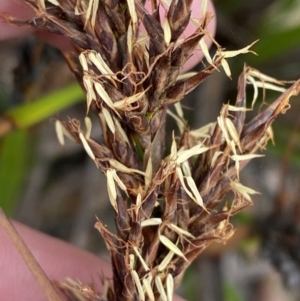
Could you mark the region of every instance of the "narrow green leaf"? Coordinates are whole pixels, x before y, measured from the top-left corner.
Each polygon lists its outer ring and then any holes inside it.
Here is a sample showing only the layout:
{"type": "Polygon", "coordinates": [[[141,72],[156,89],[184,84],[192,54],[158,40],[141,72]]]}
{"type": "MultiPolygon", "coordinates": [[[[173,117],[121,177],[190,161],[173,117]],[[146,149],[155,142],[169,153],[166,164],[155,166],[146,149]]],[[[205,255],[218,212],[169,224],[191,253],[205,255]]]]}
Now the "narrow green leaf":
{"type": "Polygon", "coordinates": [[[3,209],[5,213],[11,216],[15,209],[18,195],[21,191],[22,185],[26,175],[29,157],[29,149],[27,148],[28,142],[28,134],[26,130],[22,130],[11,133],[1,140],[0,159],[0,205],[3,209]]]}
{"type": "Polygon", "coordinates": [[[85,97],[82,90],[78,84],[72,84],[68,86],[49,94],[42,97],[36,100],[14,108],[3,114],[10,118],[17,128],[25,128],[35,124],[51,116],[59,111],[64,109],[78,102],[85,97]]]}
{"type": "Polygon", "coordinates": [[[256,66],[267,61],[274,59],[286,53],[291,50],[295,47],[299,46],[300,26],[299,26],[282,32],[278,31],[260,36],[260,40],[253,48],[258,55],[254,57],[249,55],[247,58],[247,63],[252,66],[256,66]]]}

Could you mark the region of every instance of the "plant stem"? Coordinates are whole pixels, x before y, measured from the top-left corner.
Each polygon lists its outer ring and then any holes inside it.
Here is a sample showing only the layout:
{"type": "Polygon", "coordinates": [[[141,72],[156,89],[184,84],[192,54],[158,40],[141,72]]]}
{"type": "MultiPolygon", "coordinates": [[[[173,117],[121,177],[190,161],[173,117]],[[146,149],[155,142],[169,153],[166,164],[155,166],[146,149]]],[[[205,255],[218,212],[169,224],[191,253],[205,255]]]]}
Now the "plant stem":
{"type": "Polygon", "coordinates": [[[14,226],[5,214],[3,210],[0,207],[0,224],[8,235],[21,256],[24,261],[37,282],[46,296],[48,301],[62,301],[62,300],[57,293],[49,279],[26,245],[17,231],[14,226]]]}

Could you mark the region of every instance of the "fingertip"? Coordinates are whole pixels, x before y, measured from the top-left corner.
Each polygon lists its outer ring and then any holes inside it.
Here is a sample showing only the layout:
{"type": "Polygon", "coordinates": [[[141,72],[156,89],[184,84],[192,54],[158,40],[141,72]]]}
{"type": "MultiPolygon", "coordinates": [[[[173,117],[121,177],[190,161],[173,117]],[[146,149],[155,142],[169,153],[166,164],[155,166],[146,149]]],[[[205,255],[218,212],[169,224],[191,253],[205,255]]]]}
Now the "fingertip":
{"type": "MultiPolygon", "coordinates": [[[[191,69],[197,65],[203,58],[203,53],[200,48],[201,47],[197,47],[194,53],[185,64],[182,70],[182,74],[183,73],[191,69]]],[[[212,18],[207,28],[211,36],[214,37],[215,35],[217,23],[215,10],[212,2],[208,0],[207,7],[207,12],[211,14],[212,18]]],[[[202,16],[201,7],[201,1],[193,1],[192,8],[192,17],[196,19],[197,20],[201,20],[202,16]]],[[[186,34],[189,35],[193,33],[195,31],[196,27],[192,22],[190,22],[186,30],[186,34]]],[[[208,36],[204,36],[204,40],[208,48],[212,45],[212,41],[208,36]]]]}
{"type": "Polygon", "coordinates": [[[72,44],[71,40],[61,35],[56,34],[48,32],[37,31],[36,34],[40,39],[53,46],[56,47],[62,51],[71,51],[74,49],[72,44]]]}
{"type": "MultiPolygon", "coordinates": [[[[193,55],[188,59],[181,70],[181,74],[191,69],[197,65],[203,58],[203,53],[200,48],[200,46],[197,46],[194,51],[193,55]]],[[[211,37],[214,37],[216,30],[216,23],[217,23],[216,19],[215,10],[212,1],[207,0],[207,12],[211,15],[211,19],[207,27],[211,37]]],[[[191,8],[191,16],[196,22],[201,20],[203,18],[202,7],[204,0],[193,0],[191,8]]],[[[190,20],[181,37],[186,38],[192,35],[196,30],[198,26],[194,24],[192,20],[190,20]]],[[[205,35],[204,40],[208,48],[212,45],[212,39],[205,35]]],[[[166,16],[166,10],[162,9],[160,11],[160,17],[162,22],[166,16]]],[[[151,12],[151,4],[150,0],[147,0],[145,6],[148,11],[151,12]]],[[[143,26],[141,26],[142,30],[145,30],[143,26]]]]}
{"type": "Polygon", "coordinates": [[[39,31],[35,31],[35,29],[29,26],[19,26],[12,24],[7,23],[5,20],[5,16],[10,16],[19,20],[28,20],[32,19],[35,15],[33,9],[23,1],[17,0],[0,0],[0,40],[12,39],[16,38],[20,38],[28,35],[34,33],[46,42],[64,51],[72,50],[71,42],[64,37],[59,35],[46,32],[39,31]]]}
{"type": "Polygon", "coordinates": [[[21,27],[9,24],[4,20],[3,16],[8,15],[21,20],[26,20],[32,18],[34,14],[33,10],[24,1],[16,0],[0,0],[0,40],[17,38],[22,37],[29,34],[33,32],[33,30],[31,27],[23,26],[21,27]]]}
{"type": "MultiPolygon", "coordinates": [[[[15,222],[14,224],[18,232],[50,280],[64,281],[67,277],[80,280],[83,284],[89,284],[93,283],[98,291],[102,290],[101,276],[111,277],[111,268],[108,262],[90,253],[62,241],[41,233],[15,222]]],[[[0,254],[0,269],[5,272],[5,277],[2,278],[0,284],[1,299],[13,301],[22,300],[45,300],[43,293],[34,279],[9,238],[0,226],[0,239],[1,243],[0,254]],[[19,289],[15,290],[16,286],[19,289]]]]}

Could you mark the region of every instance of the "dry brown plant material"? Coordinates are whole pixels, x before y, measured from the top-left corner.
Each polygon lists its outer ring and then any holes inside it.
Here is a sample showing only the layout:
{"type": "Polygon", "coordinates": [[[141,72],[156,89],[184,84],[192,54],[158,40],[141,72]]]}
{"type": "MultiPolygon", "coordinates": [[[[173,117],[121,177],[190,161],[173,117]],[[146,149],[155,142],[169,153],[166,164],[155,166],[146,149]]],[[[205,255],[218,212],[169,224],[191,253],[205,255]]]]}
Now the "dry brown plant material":
{"type": "Polygon", "coordinates": [[[76,51],[65,55],[67,61],[76,78],[86,92],[87,114],[91,111],[98,117],[103,136],[103,144],[90,137],[92,123],[89,117],[85,117],[86,131],[82,129],[79,121],[74,119],[66,121],[57,120],[56,126],[59,142],[64,144],[64,135],[81,144],[99,169],[106,175],[109,199],[114,209],[117,234],[111,233],[99,219],[94,227],[101,233],[110,253],[114,279],[105,280],[105,291],[95,293],[91,288],[69,281],[60,286],[69,295],[71,300],[107,300],[112,301],[155,300],[172,301],[174,288],[178,286],[188,265],[213,241],[225,242],[235,233],[229,218],[242,209],[252,204],[251,195],[258,192],[239,183],[239,173],[251,159],[261,156],[259,152],[272,136],[271,125],[275,118],[289,108],[289,99],[300,91],[300,81],[295,82],[288,90],[284,90],[283,83],[246,66],[239,78],[236,105],[224,104],[216,123],[197,130],[190,130],[183,115],[180,100],[194,89],[211,74],[222,67],[230,78],[231,74],[226,59],[242,53],[251,52],[250,45],[238,51],[225,51],[215,42],[218,49],[214,57],[210,56],[203,39],[208,34],[207,25],[213,16],[205,12],[206,1],[202,1],[204,14],[202,20],[192,20],[198,27],[189,37],[182,39],[182,34],[191,18],[191,0],[173,0],[167,8],[165,21],[160,21],[159,10],[166,8],[165,2],[151,1],[152,11],[145,10],[144,1],[132,0],[25,0],[36,12],[36,18],[27,22],[6,18],[9,22],[21,25],[27,24],[36,28],[64,35],[72,41],[76,51]],[[257,98],[258,88],[285,91],[276,101],[246,124],[246,87],[249,83],[254,87],[253,105],[257,98]],[[199,72],[184,76],[180,75],[180,70],[199,44],[208,64],[199,72]],[[170,150],[166,149],[165,129],[166,117],[168,113],[176,119],[180,134],[174,134],[170,150]],[[231,190],[234,197],[225,203],[225,197],[231,190]],[[167,108],[175,104],[176,114],[167,108]],[[139,29],[142,23],[145,31],[139,29]]]}
{"type": "Polygon", "coordinates": [[[37,282],[42,290],[49,301],[61,301],[61,299],[47,276],[36,260],[19,234],[10,220],[6,216],[3,210],[0,207],[0,224],[12,241],[15,247],[16,248],[37,282]]]}

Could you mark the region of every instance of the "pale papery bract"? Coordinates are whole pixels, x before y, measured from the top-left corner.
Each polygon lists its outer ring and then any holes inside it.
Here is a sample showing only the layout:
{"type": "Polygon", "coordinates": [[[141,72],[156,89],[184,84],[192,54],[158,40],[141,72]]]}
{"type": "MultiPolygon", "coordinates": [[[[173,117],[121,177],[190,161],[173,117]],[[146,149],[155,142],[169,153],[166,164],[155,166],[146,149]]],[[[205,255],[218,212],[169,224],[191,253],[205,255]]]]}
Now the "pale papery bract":
{"type": "MultiPolygon", "coordinates": [[[[278,90],[283,83],[274,80],[249,67],[245,66],[239,78],[237,99],[235,105],[224,104],[215,124],[191,132],[179,102],[210,75],[223,67],[229,77],[230,71],[227,59],[240,54],[252,52],[251,47],[255,42],[239,50],[227,52],[216,43],[217,50],[214,56],[210,54],[204,37],[213,40],[207,26],[215,18],[208,10],[201,19],[190,19],[191,0],[171,0],[165,20],[159,18],[158,1],[153,1],[154,10],[148,11],[141,2],[134,0],[120,1],[100,0],[58,1],[26,0],[36,11],[37,17],[26,23],[36,28],[59,33],[71,39],[76,52],[65,54],[66,59],[76,78],[86,92],[88,114],[95,114],[99,122],[103,138],[101,142],[90,136],[92,123],[89,118],[85,118],[86,130],[82,130],[81,123],[77,119],[59,120],[55,124],[61,144],[65,134],[83,146],[88,155],[107,178],[109,198],[115,213],[116,235],[98,219],[95,226],[102,236],[110,253],[113,272],[113,278],[105,281],[104,292],[93,292],[82,285],[69,282],[61,284],[61,290],[74,294],[81,293],[83,300],[92,300],[96,295],[108,301],[157,300],[172,301],[174,288],[178,286],[187,267],[212,241],[225,242],[235,233],[229,217],[252,204],[251,195],[257,192],[239,182],[239,173],[251,159],[258,157],[258,153],[272,136],[270,126],[277,116],[288,109],[290,97],[299,93],[300,81],[296,82],[279,97],[276,101],[246,124],[246,85],[253,85],[256,92],[258,88],[278,90]],[[205,57],[203,70],[184,76],[180,75],[182,68],[200,46],[205,57]],[[166,145],[165,125],[167,121],[167,114],[171,114],[178,124],[179,132],[172,131],[172,146],[166,145]],[[195,31],[187,37],[183,33],[190,21],[197,25],[195,31]],[[139,29],[139,21],[144,25],[144,31],[139,29]],[[175,104],[175,113],[169,110],[175,104]],[[229,192],[233,192],[233,197],[227,198],[229,192]]],[[[20,21],[8,18],[9,22],[21,25],[20,21]]],[[[203,1],[200,10],[205,6],[203,1]]]]}

